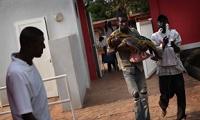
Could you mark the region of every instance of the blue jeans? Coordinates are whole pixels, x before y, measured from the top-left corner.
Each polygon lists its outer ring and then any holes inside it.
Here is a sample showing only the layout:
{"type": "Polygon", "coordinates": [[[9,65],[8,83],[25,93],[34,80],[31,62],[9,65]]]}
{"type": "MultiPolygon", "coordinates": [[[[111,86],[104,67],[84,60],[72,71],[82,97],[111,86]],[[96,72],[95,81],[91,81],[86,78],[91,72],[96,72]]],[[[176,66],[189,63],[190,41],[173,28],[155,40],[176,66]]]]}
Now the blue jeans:
{"type": "Polygon", "coordinates": [[[135,116],[135,120],[150,120],[150,117],[148,103],[148,99],[146,83],[144,75],[144,72],[137,68],[137,67],[133,65],[129,67],[125,67],[123,70],[123,74],[128,88],[129,93],[132,95],[134,102],[134,108],[135,116]]]}

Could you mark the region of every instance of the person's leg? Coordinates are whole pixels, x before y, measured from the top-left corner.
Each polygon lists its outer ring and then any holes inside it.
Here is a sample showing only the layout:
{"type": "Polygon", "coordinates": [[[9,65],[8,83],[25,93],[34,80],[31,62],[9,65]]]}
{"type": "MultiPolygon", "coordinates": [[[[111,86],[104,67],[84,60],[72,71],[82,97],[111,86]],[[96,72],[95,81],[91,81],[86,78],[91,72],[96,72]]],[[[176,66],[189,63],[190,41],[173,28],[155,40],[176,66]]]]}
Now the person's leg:
{"type": "Polygon", "coordinates": [[[110,53],[111,61],[110,61],[112,65],[114,70],[116,71],[116,63],[115,59],[116,55],[115,57],[115,52],[111,52],[113,53],[110,53]]]}
{"type": "Polygon", "coordinates": [[[108,72],[111,72],[112,70],[112,68],[111,63],[107,63],[108,67],[108,72]]]}
{"type": "Polygon", "coordinates": [[[169,89],[169,99],[173,98],[173,97],[175,94],[175,89],[176,85],[175,87],[173,83],[174,82],[172,78],[170,78],[169,89]]]}
{"type": "Polygon", "coordinates": [[[116,65],[114,60],[112,64],[112,65],[115,71],[117,71],[116,65]]]}
{"type": "Polygon", "coordinates": [[[181,120],[182,118],[186,117],[185,111],[186,107],[186,101],[185,90],[184,83],[184,79],[182,74],[177,74],[179,75],[175,75],[173,81],[175,82],[173,83],[175,88],[174,88],[177,98],[177,106],[178,104],[177,109],[178,109],[177,112],[177,120],[181,120]]]}
{"type": "Polygon", "coordinates": [[[137,83],[140,96],[141,109],[141,113],[139,113],[143,116],[144,120],[150,120],[149,106],[148,103],[148,94],[147,90],[146,81],[144,74],[144,72],[139,70],[137,67],[136,72],[136,83],[137,83]]]}
{"type": "Polygon", "coordinates": [[[166,110],[168,106],[169,102],[170,93],[171,89],[170,91],[171,86],[170,88],[171,84],[170,86],[171,79],[170,81],[170,76],[159,76],[159,86],[160,94],[161,94],[160,96],[159,105],[161,108],[163,113],[162,113],[164,117],[166,114],[166,110]]]}
{"type": "Polygon", "coordinates": [[[114,53],[114,58],[115,70],[118,71],[119,71],[118,63],[116,53],[114,53]]]}
{"type": "Polygon", "coordinates": [[[134,104],[135,120],[145,120],[141,114],[142,113],[141,110],[141,106],[139,93],[137,85],[135,79],[136,81],[136,70],[135,68],[137,67],[125,67],[123,70],[124,79],[125,79],[128,89],[129,93],[132,95],[134,103],[134,104]]]}

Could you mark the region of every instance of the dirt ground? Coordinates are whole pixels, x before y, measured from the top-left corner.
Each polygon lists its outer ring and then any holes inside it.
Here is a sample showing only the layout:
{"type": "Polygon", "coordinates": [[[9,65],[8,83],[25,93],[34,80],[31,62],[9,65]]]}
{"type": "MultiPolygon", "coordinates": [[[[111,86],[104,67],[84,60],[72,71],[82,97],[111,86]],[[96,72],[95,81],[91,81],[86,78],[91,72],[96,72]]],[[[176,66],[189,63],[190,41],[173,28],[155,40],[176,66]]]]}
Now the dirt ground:
{"type": "MultiPolygon", "coordinates": [[[[133,106],[131,97],[128,93],[126,85],[121,72],[114,72],[110,73],[106,73],[103,78],[95,81],[91,81],[91,88],[87,90],[87,93],[85,99],[84,108],[75,110],[75,115],[77,120],[134,120],[134,112],[132,112],[133,106]]],[[[176,113],[177,109],[176,104],[176,97],[170,100],[169,106],[167,110],[167,114],[165,118],[162,118],[160,109],[158,105],[159,95],[158,83],[158,79],[156,75],[154,75],[149,79],[147,81],[148,88],[149,94],[149,101],[151,120],[176,120],[176,113]]],[[[186,107],[187,120],[200,120],[200,82],[192,78],[186,74],[184,74],[186,91],[187,101],[187,109],[186,107]]],[[[61,105],[55,105],[50,108],[51,114],[54,120],[71,120],[71,112],[63,112],[61,105]]],[[[0,116],[0,120],[11,120],[10,115],[4,115],[0,116]]],[[[1,107],[0,111],[2,111],[1,107]]],[[[2,108],[5,110],[6,108],[2,108]]]]}

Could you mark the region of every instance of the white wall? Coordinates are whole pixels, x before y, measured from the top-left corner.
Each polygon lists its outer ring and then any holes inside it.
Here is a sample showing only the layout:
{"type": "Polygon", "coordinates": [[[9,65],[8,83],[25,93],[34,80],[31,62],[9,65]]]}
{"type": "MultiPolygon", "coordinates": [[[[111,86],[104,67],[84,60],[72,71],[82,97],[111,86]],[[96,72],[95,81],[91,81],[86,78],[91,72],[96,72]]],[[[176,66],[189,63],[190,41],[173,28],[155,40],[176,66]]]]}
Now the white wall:
{"type": "MultiPolygon", "coordinates": [[[[153,31],[152,24],[151,20],[145,20],[147,21],[137,22],[136,24],[138,32],[143,36],[144,36],[150,39],[152,34],[153,34],[153,31]]],[[[154,62],[156,61],[154,61],[149,58],[147,58],[147,59],[143,61],[143,66],[146,80],[148,78],[155,72],[157,64],[154,62]]]]}
{"type": "MultiPolygon", "coordinates": [[[[72,35],[70,36],[50,41],[50,50],[52,54],[52,60],[55,67],[55,74],[58,75],[63,74],[67,74],[68,80],[70,84],[71,82],[70,87],[69,85],[72,95],[72,102],[74,106],[74,107],[78,108],[82,107],[82,103],[83,101],[81,100],[84,96],[86,90],[85,88],[86,86],[81,85],[81,80],[83,80],[82,75],[83,77],[82,71],[86,70],[82,67],[82,63],[83,64],[80,60],[81,58],[80,51],[80,47],[76,45],[76,44],[78,40],[76,35],[72,35]]],[[[58,94],[62,94],[61,98],[64,99],[68,98],[65,93],[64,95],[63,92],[64,90],[65,92],[66,85],[63,84],[66,84],[62,81],[57,81],[58,87],[59,85],[63,88],[60,88],[60,93],[58,94]]]]}
{"type": "Polygon", "coordinates": [[[181,46],[181,50],[183,50],[195,48],[200,47],[200,42],[195,42],[197,43],[193,43],[182,45],[181,46]]]}
{"type": "MultiPolygon", "coordinates": [[[[79,38],[80,37],[81,40],[82,38],[81,42],[81,46],[79,47],[81,47],[83,51],[81,52],[84,54],[80,54],[84,56],[82,56],[84,59],[84,63],[85,67],[88,67],[87,58],[86,51],[85,50],[85,46],[83,38],[83,35],[81,34],[84,34],[84,30],[83,32],[81,28],[81,23],[79,13],[78,8],[77,8],[76,9],[77,9],[76,12],[79,14],[76,14],[78,18],[77,21],[78,27],[77,25],[79,32],[79,36],[76,36],[79,38]]],[[[90,86],[90,80],[87,80],[88,81],[84,81],[86,84],[87,88],[91,87],[90,86]]],[[[88,78],[86,79],[89,79],[89,70],[84,70],[86,71],[81,71],[86,73],[83,73],[88,75],[88,78]]],[[[79,1],[77,0],[72,0],[74,1],[74,5],[75,3],[77,7],[79,7],[78,6],[76,1],[79,1]]],[[[74,11],[75,9],[74,7],[74,11]]]]}
{"type": "MultiPolygon", "coordinates": [[[[17,45],[16,36],[16,32],[14,24],[15,22],[33,18],[44,17],[46,18],[47,25],[47,29],[49,34],[49,38],[50,40],[54,40],[60,38],[65,37],[71,34],[75,34],[78,36],[78,40],[77,45],[81,48],[80,55],[80,61],[85,64],[81,64],[85,70],[86,71],[82,71],[82,79],[79,85],[80,86],[89,86],[88,84],[89,78],[84,46],[82,41],[83,41],[80,29],[80,27],[76,25],[80,25],[80,23],[75,12],[74,5],[74,1],[72,0],[19,0],[1,0],[0,3],[0,19],[1,17],[0,24],[0,49],[1,47],[0,54],[1,54],[0,61],[0,86],[4,86],[5,84],[5,80],[6,70],[10,61],[10,55],[12,52],[16,52],[18,50],[17,45]],[[55,21],[55,16],[58,12],[62,12],[64,16],[64,21],[59,23],[55,21]]],[[[82,98],[84,95],[81,94],[82,98]]]]}

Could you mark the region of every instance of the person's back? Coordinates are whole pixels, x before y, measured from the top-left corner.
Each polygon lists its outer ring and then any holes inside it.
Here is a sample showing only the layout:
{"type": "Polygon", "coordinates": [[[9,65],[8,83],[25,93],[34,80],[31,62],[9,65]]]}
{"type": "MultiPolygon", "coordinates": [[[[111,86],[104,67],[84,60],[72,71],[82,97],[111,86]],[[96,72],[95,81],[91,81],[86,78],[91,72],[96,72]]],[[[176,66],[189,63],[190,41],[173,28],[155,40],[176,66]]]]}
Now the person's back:
{"type": "Polygon", "coordinates": [[[39,120],[50,120],[48,110],[47,99],[45,89],[42,82],[41,77],[38,72],[35,66],[34,65],[30,66],[23,61],[19,59],[12,56],[12,62],[10,65],[8,69],[6,82],[9,101],[14,120],[20,120],[22,119],[20,115],[24,113],[24,111],[31,112],[33,112],[33,115],[39,120]],[[25,99],[31,100],[31,104],[27,103],[25,99]],[[14,97],[15,99],[12,98],[14,97]]]}

